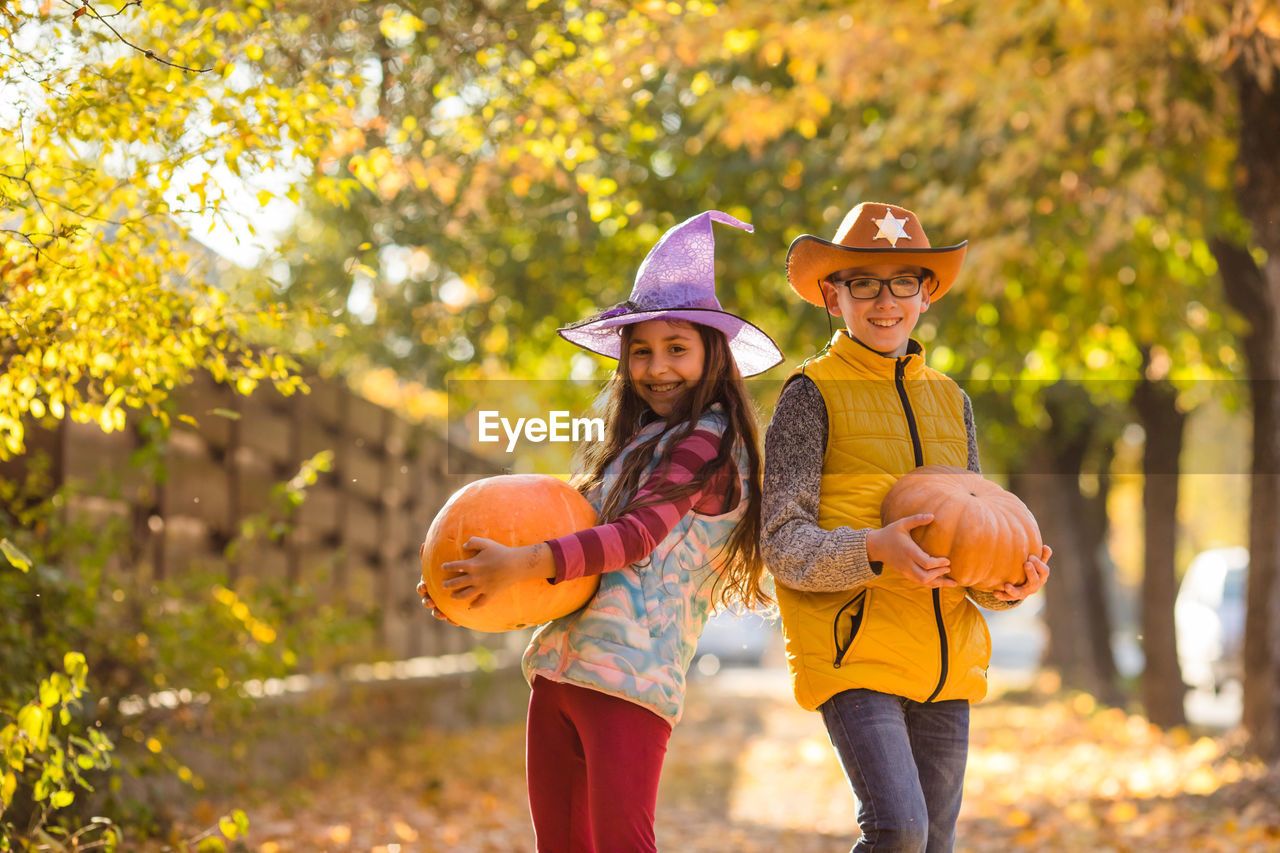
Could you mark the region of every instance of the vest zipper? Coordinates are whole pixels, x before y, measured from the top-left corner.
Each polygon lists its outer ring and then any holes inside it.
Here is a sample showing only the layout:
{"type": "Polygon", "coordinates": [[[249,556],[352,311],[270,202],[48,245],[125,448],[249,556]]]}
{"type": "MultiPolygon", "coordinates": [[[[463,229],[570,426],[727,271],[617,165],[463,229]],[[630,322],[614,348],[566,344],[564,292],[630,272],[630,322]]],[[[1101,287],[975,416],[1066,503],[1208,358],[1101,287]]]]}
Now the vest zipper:
{"type": "MultiPolygon", "coordinates": [[[[905,385],[905,370],[910,358],[905,356],[895,359],[895,383],[908,425],[912,444],[915,466],[920,467],[924,465],[923,449],[918,427],[905,385]]],[[[947,636],[941,608],[940,590],[935,587],[932,591],[932,602],[940,646],[940,673],[937,685],[926,701],[931,702],[941,693],[947,677],[949,664],[947,636]]]]}
{"type": "Polygon", "coordinates": [[[940,638],[940,673],[938,683],[926,702],[932,702],[942,690],[947,678],[949,665],[948,647],[946,639],[946,631],[942,615],[940,596],[942,591],[935,587],[932,591],[932,598],[935,618],[940,638]]]}
{"type": "Polygon", "coordinates": [[[910,358],[904,356],[897,359],[895,363],[895,384],[908,424],[912,444],[915,466],[920,467],[925,465],[922,444],[918,428],[905,386],[905,370],[910,358]]]}
{"type": "Polygon", "coordinates": [[[837,669],[841,667],[843,658],[852,644],[859,630],[866,609],[865,602],[866,591],[864,589],[839,609],[833,621],[833,636],[836,652],[833,667],[837,669]],[[857,615],[853,617],[848,642],[842,646],[840,640],[840,632],[839,627],[841,615],[858,601],[864,602],[857,615]]]}

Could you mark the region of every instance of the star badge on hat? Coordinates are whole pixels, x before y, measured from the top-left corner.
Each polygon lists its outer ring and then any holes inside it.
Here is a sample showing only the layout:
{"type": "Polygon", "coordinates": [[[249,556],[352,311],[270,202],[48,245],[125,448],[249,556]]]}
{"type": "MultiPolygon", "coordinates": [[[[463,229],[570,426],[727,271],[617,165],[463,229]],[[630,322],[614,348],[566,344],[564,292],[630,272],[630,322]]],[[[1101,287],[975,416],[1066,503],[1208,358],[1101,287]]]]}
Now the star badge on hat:
{"type": "Polygon", "coordinates": [[[885,218],[879,219],[872,219],[873,223],[877,225],[879,230],[873,239],[886,239],[895,249],[898,239],[910,239],[903,226],[908,220],[908,216],[900,219],[894,217],[892,210],[886,208],[885,218]]]}

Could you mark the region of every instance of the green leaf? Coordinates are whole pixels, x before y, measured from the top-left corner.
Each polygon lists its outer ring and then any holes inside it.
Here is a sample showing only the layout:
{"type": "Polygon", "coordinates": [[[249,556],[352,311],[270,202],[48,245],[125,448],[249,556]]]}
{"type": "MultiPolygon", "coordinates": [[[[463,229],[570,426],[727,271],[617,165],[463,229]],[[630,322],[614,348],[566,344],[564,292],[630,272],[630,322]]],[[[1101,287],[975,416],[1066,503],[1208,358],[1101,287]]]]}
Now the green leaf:
{"type": "Polygon", "coordinates": [[[16,738],[16,734],[19,730],[16,725],[10,724],[0,731],[0,743],[4,748],[3,760],[5,765],[15,771],[23,771],[27,750],[25,744],[16,738]]]}
{"type": "Polygon", "coordinates": [[[31,703],[20,710],[17,716],[17,724],[28,736],[38,749],[43,750],[47,744],[51,716],[47,710],[39,704],[31,703]]]}
{"type": "Polygon", "coordinates": [[[83,689],[88,673],[87,662],[82,652],[69,652],[64,655],[63,663],[65,672],[70,676],[74,685],[79,689],[83,689]]]}
{"type": "Polygon", "coordinates": [[[32,565],[32,560],[20,549],[6,538],[0,538],[0,550],[8,560],[10,564],[24,572],[28,572],[32,565]]]}
{"type": "Polygon", "coordinates": [[[66,790],[54,792],[50,799],[51,806],[56,809],[68,806],[74,801],[75,797],[74,793],[66,790]]]}

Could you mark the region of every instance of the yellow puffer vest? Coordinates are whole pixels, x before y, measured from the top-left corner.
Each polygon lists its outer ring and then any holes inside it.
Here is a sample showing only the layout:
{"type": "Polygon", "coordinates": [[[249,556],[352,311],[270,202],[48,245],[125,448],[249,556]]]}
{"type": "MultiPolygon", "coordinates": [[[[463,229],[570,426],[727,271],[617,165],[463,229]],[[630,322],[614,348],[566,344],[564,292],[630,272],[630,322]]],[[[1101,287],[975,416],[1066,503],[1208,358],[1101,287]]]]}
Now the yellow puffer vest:
{"type": "MultiPolygon", "coordinates": [[[[799,705],[812,711],[835,694],[851,688],[866,688],[923,702],[962,699],[975,703],[984,697],[991,646],[986,622],[963,588],[927,589],[888,572],[854,592],[806,593],[777,584],[777,593],[795,695],[799,705]]],[[[968,465],[963,393],[951,379],[924,364],[923,352],[913,341],[909,355],[888,359],[840,332],[826,352],[796,370],[814,381],[826,404],[829,428],[822,478],[819,524],[823,527],[880,528],[880,504],[892,484],[904,473],[925,464],[968,465]]]]}

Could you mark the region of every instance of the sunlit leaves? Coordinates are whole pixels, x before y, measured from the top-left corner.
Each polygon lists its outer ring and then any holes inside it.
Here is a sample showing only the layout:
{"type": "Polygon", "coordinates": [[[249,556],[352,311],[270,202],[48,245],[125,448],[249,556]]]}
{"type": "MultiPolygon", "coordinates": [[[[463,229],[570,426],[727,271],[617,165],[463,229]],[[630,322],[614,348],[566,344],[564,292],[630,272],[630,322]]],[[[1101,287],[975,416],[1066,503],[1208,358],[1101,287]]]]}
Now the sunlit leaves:
{"type": "MultiPolygon", "coordinates": [[[[87,738],[78,736],[71,727],[71,710],[78,708],[86,688],[88,669],[85,657],[80,652],[68,652],[63,656],[62,669],[39,681],[32,700],[13,711],[6,707],[0,708],[0,820],[11,806],[20,787],[24,787],[31,800],[54,810],[72,805],[78,791],[94,791],[83,775],[83,771],[102,770],[110,766],[113,745],[101,732],[90,730],[87,738]]],[[[0,832],[7,832],[9,825],[0,822],[0,832]]]]}
{"type": "Polygon", "coordinates": [[[32,561],[21,549],[6,538],[0,538],[0,551],[11,566],[12,566],[23,572],[27,572],[31,569],[32,561]]]}
{"type": "Polygon", "coordinates": [[[379,30],[389,43],[394,46],[402,47],[410,43],[416,34],[426,29],[426,25],[422,19],[402,9],[392,6],[383,7],[379,30]]]}
{"type": "MultiPolygon", "coordinates": [[[[0,380],[0,458],[22,451],[23,417],[73,417],[111,430],[123,428],[125,408],[154,408],[193,368],[204,367],[242,387],[268,380],[287,381],[292,362],[249,350],[246,336],[261,326],[280,327],[288,315],[278,307],[232,297],[218,289],[208,255],[189,238],[190,213],[224,221],[236,217],[217,176],[303,168],[329,143],[328,113],[349,104],[341,90],[350,84],[328,63],[306,68],[283,88],[270,76],[267,61],[278,58],[278,36],[296,29],[294,20],[262,0],[246,0],[214,7],[179,1],[147,6],[125,5],[118,14],[77,16],[76,31],[20,2],[10,14],[0,75],[9,106],[0,111],[0,208],[6,228],[0,235],[5,254],[0,269],[7,288],[0,306],[0,348],[6,357],[0,380]]],[[[323,174],[318,176],[317,189],[334,194],[323,174]]],[[[274,193],[259,191],[256,200],[265,205],[274,193]]]]}
{"type": "MultiPolygon", "coordinates": [[[[1162,732],[1137,715],[1100,707],[1091,696],[1027,694],[1024,701],[990,701],[974,706],[968,769],[955,849],[970,853],[1006,853],[1015,849],[1089,853],[1101,850],[1268,851],[1280,837],[1280,816],[1264,765],[1235,755],[1230,738],[1162,732]]],[[[774,691],[772,672],[737,673],[735,683],[748,689],[725,689],[710,679],[691,685],[686,717],[673,732],[658,799],[657,840],[662,849],[756,853],[780,850],[809,853],[847,848],[857,836],[854,799],[819,719],[797,707],[785,689],[774,691]]],[[[522,769],[519,760],[524,725],[481,725],[454,733],[427,722],[401,742],[367,749],[358,760],[328,767],[304,786],[305,797],[265,799],[248,810],[260,850],[409,847],[429,836],[434,850],[459,852],[521,850],[533,843],[522,769]]]]}
{"type": "Polygon", "coordinates": [[[941,241],[972,240],[964,283],[925,320],[924,337],[940,321],[951,368],[965,373],[992,357],[1001,372],[1042,374],[1048,367],[1081,377],[1131,374],[1138,362],[1139,343],[1173,338],[1179,366],[1217,361],[1217,348],[1181,334],[1181,318],[1151,305],[1146,288],[1158,286],[1170,305],[1186,304],[1177,294],[1194,293],[1203,305],[1215,269],[1205,246],[1211,232],[1240,228],[1226,191],[1234,154],[1223,115],[1226,91],[1213,74],[1180,59],[1187,51],[1177,19],[1156,7],[1057,3],[881,4],[852,12],[799,2],[774,15],[755,8],[731,11],[673,34],[699,96],[690,113],[707,115],[704,139],[746,151],[780,175],[789,190],[844,201],[827,209],[827,227],[854,202],[871,198],[897,199],[915,206],[941,241]],[[805,161],[781,170],[771,154],[794,135],[804,140],[805,161]],[[994,311],[999,323],[982,322],[982,311],[994,311]],[[1114,328],[1101,339],[1095,332],[1100,323],[1114,328]],[[978,324],[951,322],[976,315],[978,324]]]}
{"type": "MultiPolygon", "coordinates": [[[[320,186],[312,194],[314,214],[300,221],[285,292],[293,298],[326,300],[337,317],[352,317],[354,334],[332,351],[358,372],[364,346],[379,361],[427,366],[485,358],[497,339],[487,329],[515,318],[522,305],[511,299],[513,283],[569,273],[572,266],[595,264],[590,248],[601,237],[622,232],[643,209],[633,190],[633,173],[649,174],[629,156],[662,133],[657,117],[635,112],[631,98],[662,71],[623,60],[628,51],[641,52],[656,19],[673,20],[668,3],[647,12],[625,3],[531,5],[521,0],[479,10],[471,5],[400,5],[393,16],[411,15],[425,24],[413,40],[401,43],[386,36],[393,12],[353,8],[337,35],[322,33],[314,43],[372,72],[356,96],[361,107],[342,117],[319,172],[361,188],[349,213],[344,199],[327,211],[332,195],[320,186]],[[370,238],[379,256],[355,258],[354,246],[370,238]],[[546,251],[552,245],[582,255],[570,262],[546,251]],[[476,294],[489,290],[490,297],[458,299],[459,286],[476,294]],[[406,269],[396,257],[416,258],[406,269]],[[493,279],[502,281],[494,299],[493,279]]],[[[550,309],[564,296],[542,287],[536,296],[550,309]]]]}
{"type": "Polygon", "coordinates": [[[936,242],[972,241],[962,285],[924,319],[919,336],[945,347],[950,367],[961,375],[1040,375],[1045,365],[1077,378],[1135,376],[1142,344],[1164,341],[1177,369],[1197,373],[1237,364],[1227,323],[1212,325],[1213,339],[1187,333],[1181,317],[1150,306],[1153,286],[1174,306],[1192,299],[1219,316],[1206,240],[1215,229],[1241,230],[1229,197],[1235,151],[1226,125],[1230,99],[1214,69],[1201,66],[1186,22],[1162,7],[1054,2],[879,4],[853,10],[797,0],[780,4],[499,4],[478,15],[473,8],[395,6],[427,23],[412,42],[381,49],[383,12],[355,13],[343,24],[365,58],[378,57],[381,80],[370,74],[360,111],[340,131],[324,173],[356,180],[367,190],[353,210],[315,211],[298,233],[289,292],[324,291],[340,315],[353,299],[371,319],[345,343],[379,361],[442,375],[461,369],[562,369],[565,361],[545,346],[544,328],[623,297],[639,259],[664,226],[707,206],[739,205],[758,230],[739,255],[725,258],[730,305],[739,290],[797,360],[826,336],[823,317],[796,315],[778,254],[799,232],[829,234],[852,203],[895,198],[922,213],[936,242]],[[367,235],[384,254],[357,277],[346,259],[367,235]],[[488,329],[504,323],[521,329],[505,351],[487,353],[488,329]],[[383,260],[402,252],[421,252],[428,262],[408,277],[383,260]],[[494,298],[455,300],[459,281],[494,298]],[[984,306],[995,311],[996,323],[962,323],[984,306]]]}

